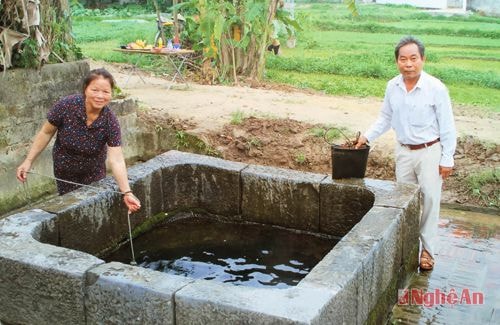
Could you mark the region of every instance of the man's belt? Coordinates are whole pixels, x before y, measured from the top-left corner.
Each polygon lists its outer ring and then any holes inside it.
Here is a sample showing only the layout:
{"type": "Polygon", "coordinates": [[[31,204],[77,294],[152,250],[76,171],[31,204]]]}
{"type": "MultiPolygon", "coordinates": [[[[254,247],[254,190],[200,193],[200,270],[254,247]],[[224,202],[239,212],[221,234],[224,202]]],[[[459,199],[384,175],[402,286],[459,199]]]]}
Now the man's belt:
{"type": "Polygon", "coordinates": [[[417,150],[429,147],[436,143],[440,141],[440,138],[438,138],[434,140],[426,143],[420,144],[401,144],[401,145],[410,149],[411,150],[417,150]]]}

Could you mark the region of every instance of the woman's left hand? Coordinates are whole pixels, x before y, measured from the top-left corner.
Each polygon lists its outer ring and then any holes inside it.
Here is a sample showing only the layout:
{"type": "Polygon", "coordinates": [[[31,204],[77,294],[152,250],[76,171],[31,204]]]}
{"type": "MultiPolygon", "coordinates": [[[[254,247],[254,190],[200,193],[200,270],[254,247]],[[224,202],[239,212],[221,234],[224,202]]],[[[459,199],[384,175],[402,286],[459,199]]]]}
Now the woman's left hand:
{"type": "Polygon", "coordinates": [[[129,192],[125,194],[123,199],[125,204],[130,212],[132,213],[138,211],[141,207],[141,205],[139,199],[131,192],[129,192]]]}

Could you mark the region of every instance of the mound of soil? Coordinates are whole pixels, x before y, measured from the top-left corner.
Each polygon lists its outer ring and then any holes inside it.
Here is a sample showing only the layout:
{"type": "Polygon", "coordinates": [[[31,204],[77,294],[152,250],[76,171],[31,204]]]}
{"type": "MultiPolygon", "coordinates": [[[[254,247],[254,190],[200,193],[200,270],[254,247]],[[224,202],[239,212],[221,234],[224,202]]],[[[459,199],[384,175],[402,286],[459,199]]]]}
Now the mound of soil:
{"type": "MultiPolygon", "coordinates": [[[[241,124],[226,124],[221,131],[213,132],[203,135],[207,142],[220,153],[221,157],[228,160],[314,172],[331,174],[331,150],[324,138],[311,131],[324,126],[317,124],[312,124],[289,119],[264,119],[252,117],[243,120],[241,124]]],[[[498,208],[500,179],[497,183],[484,186],[480,193],[473,194],[467,184],[468,175],[484,170],[490,170],[498,166],[500,159],[500,145],[487,146],[472,137],[459,138],[455,159],[455,170],[453,175],[445,181],[443,192],[443,202],[448,203],[498,208]]],[[[394,159],[384,151],[376,147],[370,152],[366,176],[372,178],[391,180],[395,180],[394,167],[394,159]]]]}

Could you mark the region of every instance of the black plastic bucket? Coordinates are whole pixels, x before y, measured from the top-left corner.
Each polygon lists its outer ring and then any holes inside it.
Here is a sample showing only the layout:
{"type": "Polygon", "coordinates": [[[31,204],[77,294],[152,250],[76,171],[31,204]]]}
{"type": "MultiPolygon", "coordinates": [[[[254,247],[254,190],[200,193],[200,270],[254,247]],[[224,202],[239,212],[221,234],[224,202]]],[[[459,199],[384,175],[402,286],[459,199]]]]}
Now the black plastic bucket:
{"type": "Polygon", "coordinates": [[[366,145],[358,149],[345,147],[338,145],[331,145],[332,163],[332,179],[351,178],[364,178],[365,176],[366,169],[370,147],[366,145]]]}

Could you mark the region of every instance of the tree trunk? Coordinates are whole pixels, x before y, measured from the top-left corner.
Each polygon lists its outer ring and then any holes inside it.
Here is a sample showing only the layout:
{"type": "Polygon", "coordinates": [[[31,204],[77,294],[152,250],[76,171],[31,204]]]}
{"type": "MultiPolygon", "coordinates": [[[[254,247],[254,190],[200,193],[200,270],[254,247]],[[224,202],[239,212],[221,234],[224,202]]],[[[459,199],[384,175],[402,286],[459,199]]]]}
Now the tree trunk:
{"type": "MultiPolygon", "coordinates": [[[[263,75],[264,71],[265,63],[265,59],[264,54],[265,56],[266,43],[269,37],[269,28],[267,28],[266,31],[262,37],[260,46],[259,47],[260,52],[259,53],[259,59],[255,68],[255,79],[261,79],[263,75]]],[[[269,6],[267,20],[267,26],[270,26],[275,16],[279,0],[271,0],[269,6]]]]}
{"type": "MultiPolygon", "coordinates": [[[[269,38],[269,28],[266,28],[262,35],[257,38],[252,35],[246,53],[239,49],[238,50],[237,56],[240,60],[237,60],[237,69],[238,73],[254,80],[260,80],[263,76],[265,64],[265,51],[267,42],[269,38]]],[[[270,26],[275,16],[279,0],[269,0],[268,12],[266,22],[266,26],[270,26]]]]}

